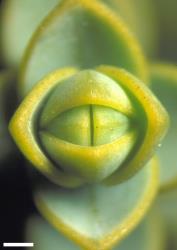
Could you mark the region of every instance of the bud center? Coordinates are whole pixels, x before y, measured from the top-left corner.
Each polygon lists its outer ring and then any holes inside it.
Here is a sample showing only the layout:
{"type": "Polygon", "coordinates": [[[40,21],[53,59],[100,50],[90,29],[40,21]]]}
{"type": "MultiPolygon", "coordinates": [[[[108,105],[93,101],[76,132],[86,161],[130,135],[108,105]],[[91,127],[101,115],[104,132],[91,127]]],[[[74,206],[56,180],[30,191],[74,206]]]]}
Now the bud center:
{"type": "Polygon", "coordinates": [[[74,144],[85,146],[96,146],[112,142],[120,137],[125,134],[129,127],[129,119],[124,115],[116,110],[109,107],[98,105],[84,105],[77,107],[73,108],[62,113],[54,119],[44,128],[41,130],[46,130],[53,135],[58,138],[74,144]]]}

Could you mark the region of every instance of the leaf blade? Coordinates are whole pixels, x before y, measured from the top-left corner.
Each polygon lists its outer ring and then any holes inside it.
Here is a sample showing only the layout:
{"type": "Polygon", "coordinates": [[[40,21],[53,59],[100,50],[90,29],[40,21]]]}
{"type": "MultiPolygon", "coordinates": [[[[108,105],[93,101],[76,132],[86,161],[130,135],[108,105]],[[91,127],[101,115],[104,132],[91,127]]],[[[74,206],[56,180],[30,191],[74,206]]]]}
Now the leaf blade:
{"type": "Polygon", "coordinates": [[[157,184],[157,166],[155,162],[153,162],[152,167],[149,166],[140,171],[137,175],[121,185],[110,187],[105,187],[100,185],[92,186],[69,191],[55,187],[51,185],[42,184],[36,187],[34,194],[35,202],[41,214],[58,230],[86,249],[98,249],[102,250],[110,248],[124,237],[138,222],[140,220],[150,204],[156,192],[157,184]],[[133,192],[128,196],[127,207],[123,203],[129,192],[133,192]],[[116,224],[118,220],[119,225],[116,224]],[[136,184],[138,180],[140,182],[136,184]]]}
{"type": "Polygon", "coordinates": [[[92,2],[85,0],[72,0],[68,1],[63,1],[63,4],[59,5],[44,21],[34,35],[28,48],[21,69],[21,86],[23,94],[27,92],[34,84],[48,73],[53,70],[60,67],[66,67],[71,66],[85,68],[93,67],[100,64],[108,64],[118,66],[122,66],[141,78],[147,80],[146,64],[140,48],[133,36],[131,35],[121,19],[117,17],[114,13],[101,3],[96,1],[92,2]]]}

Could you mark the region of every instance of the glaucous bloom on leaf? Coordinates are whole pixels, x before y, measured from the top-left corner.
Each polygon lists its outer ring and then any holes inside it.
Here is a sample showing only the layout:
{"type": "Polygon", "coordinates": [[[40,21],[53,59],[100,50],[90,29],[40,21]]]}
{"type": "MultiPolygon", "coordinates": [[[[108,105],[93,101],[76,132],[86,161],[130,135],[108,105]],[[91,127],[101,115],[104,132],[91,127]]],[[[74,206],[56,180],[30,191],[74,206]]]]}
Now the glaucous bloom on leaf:
{"type": "MultiPolygon", "coordinates": [[[[4,64],[18,71],[18,82],[13,93],[17,93],[20,103],[11,119],[9,127],[12,136],[18,147],[30,164],[32,189],[34,202],[39,212],[55,229],[49,228],[46,221],[42,221],[38,217],[27,224],[27,238],[40,243],[35,245],[37,250],[43,247],[54,246],[54,241],[62,243],[59,247],[64,248],[94,250],[123,249],[130,246],[137,248],[141,245],[151,249],[163,249],[159,239],[157,245],[153,239],[158,238],[158,234],[150,235],[149,218],[144,220],[145,224],[140,225],[140,230],[136,231],[121,245],[117,246],[138,224],[146,213],[156,194],[159,186],[159,164],[160,166],[160,189],[165,190],[176,186],[176,168],[173,164],[175,157],[173,138],[175,134],[176,119],[174,115],[176,80],[176,72],[169,77],[176,69],[170,71],[161,66],[148,67],[145,55],[152,56],[156,48],[156,33],[155,16],[153,16],[153,2],[149,0],[90,0],[38,0],[34,1],[26,0],[6,1],[3,6],[4,12],[2,16],[2,41],[4,64]],[[169,123],[168,112],[171,119],[170,131],[165,142],[166,146],[159,150],[160,162],[153,156],[167,131],[169,123]],[[32,227],[39,221],[39,226],[34,233],[32,227]],[[74,244],[67,241],[60,233],[72,240],[74,244]],[[166,168],[169,164],[175,167],[170,169],[166,168]],[[152,91],[156,94],[162,103],[156,98],[152,91]],[[135,241],[141,238],[137,246],[135,241]],[[143,239],[148,237],[148,243],[143,239]],[[50,238],[49,231],[54,239],[50,238]]],[[[5,85],[0,77],[0,100],[1,104],[0,111],[4,116],[4,95],[5,85]]],[[[6,124],[1,122],[0,131],[7,131],[6,124]]],[[[1,152],[0,156],[8,155],[1,152]]]]}
{"type": "Polygon", "coordinates": [[[80,71],[73,68],[62,69],[52,73],[36,85],[23,101],[13,118],[10,125],[10,129],[13,136],[21,150],[33,165],[55,182],[66,187],[78,186],[84,183],[96,183],[104,181],[106,183],[115,184],[124,180],[131,176],[139,169],[144,166],[151,157],[155,148],[162,139],[165,133],[168,122],[168,115],[160,103],[146,86],[130,74],[124,70],[108,66],[101,66],[93,70],[86,70],[80,71]]]}

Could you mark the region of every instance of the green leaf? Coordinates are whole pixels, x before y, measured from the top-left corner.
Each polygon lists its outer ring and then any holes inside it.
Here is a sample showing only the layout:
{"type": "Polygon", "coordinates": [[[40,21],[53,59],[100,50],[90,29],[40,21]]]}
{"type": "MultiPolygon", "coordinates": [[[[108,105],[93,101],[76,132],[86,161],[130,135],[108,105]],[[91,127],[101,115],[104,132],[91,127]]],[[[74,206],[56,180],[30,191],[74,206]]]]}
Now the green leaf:
{"type": "Polygon", "coordinates": [[[158,155],[160,159],[161,173],[161,189],[164,190],[173,188],[177,186],[177,156],[176,152],[177,144],[177,114],[176,110],[177,104],[177,67],[172,65],[162,64],[154,64],[151,69],[151,87],[153,91],[157,96],[167,110],[169,114],[171,122],[169,130],[167,135],[162,144],[159,145],[158,155]]]}
{"type": "Polygon", "coordinates": [[[35,202],[41,214],[56,228],[85,249],[100,250],[104,250],[112,247],[129,233],[141,219],[147,210],[153,199],[157,188],[157,166],[155,161],[153,160],[135,176],[122,184],[110,187],[99,185],[90,185],[80,188],[72,190],[69,190],[58,187],[50,183],[45,179],[37,181],[34,191],[34,196],[35,202]]]}
{"type": "Polygon", "coordinates": [[[92,70],[84,70],[80,71],[70,68],[60,69],[50,74],[38,83],[26,97],[14,115],[10,123],[10,131],[18,146],[23,153],[32,164],[36,168],[54,182],[65,187],[73,187],[78,186],[84,183],[93,183],[104,182],[110,185],[116,184],[125,181],[133,175],[145,165],[153,155],[158,143],[162,140],[168,125],[168,116],[166,112],[150,90],[140,81],[124,70],[107,66],[103,66],[92,70]],[[57,125],[61,119],[65,126],[62,130],[62,139],[61,136],[61,127],[57,125]],[[119,133],[111,133],[115,128],[119,130],[119,133]],[[84,141],[85,145],[79,144],[78,141],[84,141]],[[104,137],[103,144],[101,142],[104,137]],[[87,137],[85,132],[88,132],[87,137]]]}
{"type": "MultiPolygon", "coordinates": [[[[9,65],[18,67],[25,49],[32,35],[41,22],[44,18],[61,0],[36,0],[35,2],[28,0],[7,0],[3,2],[2,23],[2,38],[3,52],[6,63],[9,65]]],[[[137,0],[132,2],[133,1],[115,0],[100,0],[107,4],[119,15],[120,15],[130,28],[135,34],[140,42],[143,45],[144,51],[151,55],[154,50],[156,38],[156,28],[154,15],[152,5],[150,1],[141,1],[137,0]]]]}
{"type": "Polygon", "coordinates": [[[150,213],[148,212],[145,217],[137,227],[122,241],[118,247],[116,247],[112,250],[165,250],[166,243],[165,230],[163,223],[163,221],[161,217],[157,211],[152,211],[155,210],[153,206],[151,209],[150,213]]]}
{"type": "MultiPolygon", "coordinates": [[[[147,214],[145,218],[125,239],[121,241],[120,245],[114,247],[113,250],[165,250],[164,245],[165,247],[164,241],[165,237],[164,236],[164,229],[161,222],[161,218],[159,218],[158,214],[150,212],[147,217],[147,214]]],[[[78,246],[77,246],[71,241],[65,237],[59,232],[52,227],[48,222],[38,215],[32,215],[27,221],[25,228],[25,242],[34,242],[34,250],[77,250],[82,249],[78,246]]]]}
{"type": "Polygon", "coordinates": [[[36,120],[39,115],[38,111],[43,104],[47,95],[59,80],[60,79],[61,81],[68,77],[73,75],[77,70],[69,68],[55,72],[55,76],[54,78],[53,73],[42,82],[42,84],[39,83],[39,89],[37,84],[36,88],[39,90],[35,93],[32,91],[24,101],[22,106],[21,104],[15,113],[14,118],[14,122],[10,123],[10,127],[11,133],[15,139],[17,144],[28,160],[38,169],[45,175],[54,182],[60,185],[70,187],[77,186],[83,183],[81,179],[68,173],[67,174],[59,168],[56,168],[51,161],[45,154],[41,148],[38,140],[36,137],[36,120]],[[17,129],[16,125],[21,127],[17,129]],[[14,129],[13,126],[14,123],[14,129]]]}
{"type": "Polygon", "coordinates": [[[28,242],[34,242],[34,245],[33,250],[77,250],[81,249],[68,239],[67,239],[61,234],[57,231],[41,217],[36,215],[32,215],[28,220],[25,227],[25,241],[28,242]]]}
{"type": "Polygon", "coordinates": [[[143,166],[145,165],[148,160],[154,153],[158,144],[162,141],[168,127],[168,115],[164,108],[160,103],[145,85],[140,81],[125,71],[116,69],[117,68],[106,66],[102,66],[97,69],[103,73],[110,77],[114,80],[118,82],[126,91],[130,99],[136,108],[134,115],[138,118],[134,125],[137,130],[137,127],[140,137],[137,144],[133,149],[131,153],[127,159],[130,162],[125,161],[121,167],[104,181],[108,184],[113,184],[121,182],[126,179],[131,177],[137,171],[143,166]],[[140,123],[142,125],[139,127],[140,123]]]}
{"type": "Polygon", "coordinates": [[[112,9],[119,15],[121,16],[128,26],[130,30],[134,33],[142,46],[146,55],[151,56],[157,51],[157,22],[156,13],[154,9],[154,2],[151,0],[125,0],[100,0],[109,6],[112,9]]]}
{"type": "Polygon", "coordinates": [[[32,86],[47,74],[58,68],[68,67],[91,68],[101,64],[113,65],[123,67],[140,78],[146,81],[147,77],[146,64],[138,44],[121,19],[105,6],[98,1],[78,0],[70,0],[61,2],[55,9],[42,23],[34,35],[26,52],[21,71],[22,72],[21,81],[22,83],[20,87],[22,95],[26,94],[32,87],[32,86]]]}
{"type": "Polygon", "coordinates": [[[2,12],[2,39],[3,55],[5,60],[7,64],[14,67],[18,67],[22,58],[25,49],[33,33],[37,27],[46,15],[51,11],[53,7],[57,5],[61,0],[37,0],[33,1],[29,0],[7,0],[3,1],[2,12]]]}

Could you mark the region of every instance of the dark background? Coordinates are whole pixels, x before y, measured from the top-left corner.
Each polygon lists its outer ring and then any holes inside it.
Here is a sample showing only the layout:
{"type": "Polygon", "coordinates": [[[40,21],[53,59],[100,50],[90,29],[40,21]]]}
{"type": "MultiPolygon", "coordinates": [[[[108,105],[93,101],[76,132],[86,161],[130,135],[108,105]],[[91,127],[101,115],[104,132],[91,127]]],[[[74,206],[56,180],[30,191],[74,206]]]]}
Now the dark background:
{"type": "MultiPolygon", "coordinates": [[[[0,249],[6,249],[3,246],[3,242],[24,242],[24,228],[25,222],[27,218],[31,213],[35,212],[34,204],[33,204],[31,191],[29,178],[27,176],[27,170],[25,166],[25,162],[22,156],[16,149],[5,161],[0,163],[0,249]]],[[[3,65],[0,59],[0,70],[4,69],[3,65]]],[[[2,1],[0,0],[0,10],[2,10],[1,3],[2,1]]],[[[7,114],[7,123],[8,121],[9,114],[7,114]]],[[[13,99],[14,97],[14,93],[12,93],[13,99]]],[[[24,250],[20,247],[19,249],[24,250]]],[[[18,249],[17,247],[14,249],[18,249]]]]}

